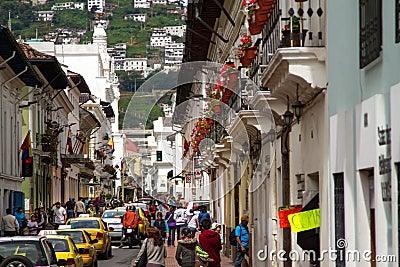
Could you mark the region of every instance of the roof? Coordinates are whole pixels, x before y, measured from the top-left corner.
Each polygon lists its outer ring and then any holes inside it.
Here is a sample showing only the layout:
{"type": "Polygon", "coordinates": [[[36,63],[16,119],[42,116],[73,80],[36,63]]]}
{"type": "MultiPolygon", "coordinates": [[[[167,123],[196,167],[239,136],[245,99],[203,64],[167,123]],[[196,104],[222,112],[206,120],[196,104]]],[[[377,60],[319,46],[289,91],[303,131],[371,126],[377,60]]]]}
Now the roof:
{"type": "Polygon", "coordinates": [[[75,86],[79,89],[80,93],[86,93],[90,95],[91,93],[90,89],[82,75],[79,74],[71,71],[68,71],[67,74],[70,79],[74,82],[75,86]]]}
{"type": "Polygon", "coordinates": [[[12,237],[0,237],[0,242],[15,241],[40,241],[38,240],[45,238],[42,236],[16,236],[12,237]]]}
{"type": "Polygon", "coordinates": [[[6,27],[0,26],[0,55],[3,60],[7,60],[13,56],[13,52],[15,51],[15,56],[7,63],[11,68],[15,74],[19,74],[27,68],[27,70],[18,77],[23,82],[28,86],[42,86],[43,82],[35,71],[22,50],[11,33],[6,27]]]}
{"type": "Polygon", "coordinates": [[[80,121],[80,129],[86,133],[88,133],[92,130],[97,127],[101,127],[101,125],[100,123],[94,115],[90,112],[82,108],[81,108],[79,113],[80,121]]]}
{"type": "Polygon", "coordinates": [[[20,46],[31,64],[37,66],[53,89],[64,89],[70,85],[68,78],[66,74],[62,68],[56,57],[40,52],[36,50],[26,43],[20,43],[20,46]]]}
{"type": "Polygon", "coordinates": [[[101,106],[102,105],[104,113],[105,113],[106,117],[107,118],[111,118],[115,117],[115,114],[111,105],[110,102],[100,101],[101,106]]]}

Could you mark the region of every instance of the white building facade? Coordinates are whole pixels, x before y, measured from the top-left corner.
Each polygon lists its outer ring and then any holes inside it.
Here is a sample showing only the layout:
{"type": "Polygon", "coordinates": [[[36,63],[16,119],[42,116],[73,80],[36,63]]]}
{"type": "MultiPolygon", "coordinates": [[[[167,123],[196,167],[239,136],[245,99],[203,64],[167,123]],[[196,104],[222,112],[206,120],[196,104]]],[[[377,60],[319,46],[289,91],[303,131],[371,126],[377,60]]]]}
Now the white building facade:
{"type": "Polygon", "coordinates": [[[165,29],[166,33],[172,36],[176,36],[183,37],[185,35],[186,29],[186,25],[183,25],[179,26],[167,26],[162,29],[165,29]]]}
{"type": "Polygon", "coordinates": [[[146,70],[147,68],[147,58],[125,58],[124,66],[124,70],[127,71],[138,71],[142,72],[146,70]]]}
{"type": "Polygon", "coordinates": [[[166,30],[162,29],[153,28],[152,30],[152,34],[150,38],[150,46],[154,48],[161,47],[165,47],[167,43],[168,44],[172,42],[172,38],[171,36],[167,34],[166,30]]]}
{"type": "Polygon", "coordinates": [[[132,20],[136,22],[143,22],[143,23],[147,21],[148,21],[149,18],[148,18],[147,14],[128,14],[124,16],[124,20],[132,20]]]}
{"type": "Polygon", "coordinates": [[[149,0],[133,0],[134,2],[133,1],[134,5],[134,8],[150,8],[151,6],[151,1],[149,0]]]}
{"type": "Polygon", "coordinates": [[[97,7],[99,12],[104,12],[105,4],[105,0],[88,0],[87,7],[88,11],[92,11],[90,10],[95,6],[97,7]]]}

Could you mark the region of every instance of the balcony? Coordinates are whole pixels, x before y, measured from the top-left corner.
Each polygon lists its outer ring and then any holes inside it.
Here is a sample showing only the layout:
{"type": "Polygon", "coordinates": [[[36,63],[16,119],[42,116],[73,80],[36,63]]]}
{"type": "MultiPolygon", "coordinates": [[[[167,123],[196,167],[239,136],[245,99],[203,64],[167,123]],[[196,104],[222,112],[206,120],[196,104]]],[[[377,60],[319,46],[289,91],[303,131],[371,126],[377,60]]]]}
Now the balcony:
{"type": "Polygon", "coordinates": [[[308,101],[323,88],[326,88],[327,82],[325,60],[326,60],[325,37],[325,23],[326,19],[324,10],[326,1],[317,1],[297,2],[293,1],[283,3],[283,1],[278,2],[271,9],[269,17],[263,29],[257,57],[252,63],[251,68],[251,77],[258,84],[265,88],[269,89],[272,97],[286,100],[286,96],[289,96],[291,100],[296,99],[296,89],[300,88],[299,93],[302,101],[308,101]]]}

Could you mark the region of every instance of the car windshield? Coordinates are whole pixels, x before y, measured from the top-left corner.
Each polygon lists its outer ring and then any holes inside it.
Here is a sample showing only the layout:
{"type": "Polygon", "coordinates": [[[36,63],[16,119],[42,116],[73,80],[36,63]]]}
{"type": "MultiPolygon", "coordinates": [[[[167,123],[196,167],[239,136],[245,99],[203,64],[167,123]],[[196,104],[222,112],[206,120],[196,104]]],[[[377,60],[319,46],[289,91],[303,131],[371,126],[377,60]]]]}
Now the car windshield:
{"type": "Polygon", "coordinates": [[[139,207],[143,209],[143,210],[147,210],[147,205],[142,203],[136,203],[132,204],[136,207],[139,207]]]}
{"type": "Polygon", "coordinates": [[[100,229],[100,225],[98,221],[96,220],[73,220],[69,222],[71,223],[70,224],[72,229],[86,229],[84,228],[91,229],[100,229]]]}
{"type": "Polygon", "coordinates": [[[68,241],[63,239],[56,239],[48,238],[48,240],[52,245],[54,249],[55,252],[69,252],[70,250],[68,245],[68,241]]]}
{"type": "Polygon", "coordinates": [[[0,245],[0,263],[4,258],[15,255],[24,256],[28,258],[35,265],[41,265],[41,259],[45,258],[40,247],[39,242],[32,242],[24,240],[25,241],[19,241],[1,242],[0,245]]]}
{"type": "Polygon", "coordinates": [[[86,241],[83,235],[83,232],[79,231],[57,231],[57,234],[62,235],[67,235],[71,237],[75,244],[79,244],[86,243],[86,241]]]}
{"type": "Polygon", "coordinates": [[[103,213],[102,218],[120,218],[124,215],[125,211],[111,210],[113,211],[107,211],[103,213]]]}

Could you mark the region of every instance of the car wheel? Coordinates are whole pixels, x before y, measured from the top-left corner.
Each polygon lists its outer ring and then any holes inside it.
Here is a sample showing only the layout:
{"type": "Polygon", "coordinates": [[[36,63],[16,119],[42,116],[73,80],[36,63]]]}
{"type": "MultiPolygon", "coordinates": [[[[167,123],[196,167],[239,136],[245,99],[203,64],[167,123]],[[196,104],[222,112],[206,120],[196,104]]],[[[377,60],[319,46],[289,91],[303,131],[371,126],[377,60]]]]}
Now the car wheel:
{"type": "Polygon", "coordinates": [[[111,258],[112,256],[112,247],[110,242],[110,246],[108,252],[108,257],[111,258]]]}
{"type": "Polygon", "coordinates": [[[33,263],[27,258],[23,256],[10,256],[6,258],[5,258],[1,264],[0,263],[0,267],[33,267],[33,263]]]}

